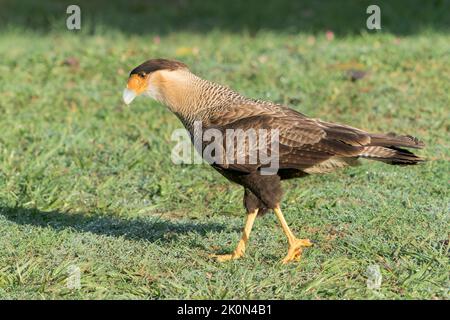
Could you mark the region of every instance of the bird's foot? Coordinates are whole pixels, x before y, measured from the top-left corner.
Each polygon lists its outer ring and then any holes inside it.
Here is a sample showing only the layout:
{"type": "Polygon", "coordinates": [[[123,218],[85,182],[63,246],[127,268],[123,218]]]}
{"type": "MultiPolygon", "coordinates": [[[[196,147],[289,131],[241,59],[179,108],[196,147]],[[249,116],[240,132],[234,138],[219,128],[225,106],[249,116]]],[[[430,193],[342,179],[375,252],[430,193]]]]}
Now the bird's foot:
{"type": "Polygon", "coordinates": [[[214,258],[219,262],[224,262],[241,258],[244,254],[244,252],[242,251],[235,250],[234,252],[230,254],[225,254],[221,255],[213,254],[209,256],[213,258],[214,258]]]}
{"type": "Polygon", "coordinates": [[[303,248],[304,247],[308,247],[312,246],[312,242],[308,239],[295,239],[292,244],[289,245],[288,253],[284,259],[282,261],[283,264],[285,264],[292,261],[300,261],[301,256],[303,248]]]}

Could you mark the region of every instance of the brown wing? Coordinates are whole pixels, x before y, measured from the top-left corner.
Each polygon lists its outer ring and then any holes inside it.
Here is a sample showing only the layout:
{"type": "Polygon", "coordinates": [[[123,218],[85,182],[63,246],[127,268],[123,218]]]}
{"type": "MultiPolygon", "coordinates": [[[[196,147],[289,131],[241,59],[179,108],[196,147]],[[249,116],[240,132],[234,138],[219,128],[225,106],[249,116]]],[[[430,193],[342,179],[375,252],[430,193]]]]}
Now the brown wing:
{"type": "MultiPolygon", "coordinates": [[[[236,105],[214,115],[207,124],[211,128],[215,128],[225,133],[227,129],[240,129],[244,131],[255,129],[279,130],[279,147],[278,154],[280,169],[294,168],[302,170],[313,167],[332,158],[356,157],[361,153],[365,145],[370,143],[370,137],[366,132],[350,127],[324,122],[306,117],[302,114],[283,106],[262,104],[252,104],[248,105],[236,105]]],[[[239,164],[228,163],[220,167],[245,172],[255,171],[261,164],[260,162],[253,164],[239,164]]],[[[236,159],[239,151],[247,153],[258,146],[248,140],[240,149],[234,144],[236,159]]],[[[274,151],[270,149],[269,153],[274,151]]]]}

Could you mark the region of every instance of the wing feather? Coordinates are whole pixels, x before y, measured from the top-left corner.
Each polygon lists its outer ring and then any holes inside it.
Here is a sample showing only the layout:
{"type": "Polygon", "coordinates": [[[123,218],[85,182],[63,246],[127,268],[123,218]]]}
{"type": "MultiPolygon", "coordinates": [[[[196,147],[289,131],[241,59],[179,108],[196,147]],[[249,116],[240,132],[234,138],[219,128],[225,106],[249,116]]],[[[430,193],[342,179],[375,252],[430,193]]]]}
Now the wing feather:
{"type": "MultiPolygon", "coordinates": [[[[330,123],[310,118],[296,111],[280,105],[260,104],[236,104],[213,115],[206,124],[206,128],[216,128],[225,133],[227,129],[235,129],[245,130],[254,129],[279,130],[279,158],[280,168],[294,168],[303,170],[317,165],[334,157],[356,157],[364,150],[364,146],[370,143],[371,138],[369,134],[361,130],[347,126],[330,123]]],[[[235,166],[237,170],[250,172],[255,170],[262,164],[256,163],[235,166]]],[[[258,148],[246,142],[246,146],[240,148],[241,152],[248,152],[249,148],[258,148]]],[[[227,168],[234,168],[233,164],[227,164],[227,168]]],[[[235,146],[235,150],[240,149],[235,146]]]]}

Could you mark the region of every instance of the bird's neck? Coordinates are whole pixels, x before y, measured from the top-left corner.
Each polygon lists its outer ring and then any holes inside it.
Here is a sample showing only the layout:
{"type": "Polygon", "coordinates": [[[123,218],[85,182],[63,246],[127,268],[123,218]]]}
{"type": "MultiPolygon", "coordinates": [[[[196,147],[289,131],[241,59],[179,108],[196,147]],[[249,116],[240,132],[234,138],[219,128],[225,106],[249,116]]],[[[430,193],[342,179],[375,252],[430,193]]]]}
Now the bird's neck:
{"type": "Polygon", "coordinates": [[[158,91],[153,94],[154,98],[167,106],[172,112],[176,114],[186,126],[197,120],[203,121],[211,111],[225,107],[231,103],[245,98],[236,92],[228,88],[212,82],[203,79],[186,70],[173,71],[163,72],[159,74],[158,85],[158,91]]]}

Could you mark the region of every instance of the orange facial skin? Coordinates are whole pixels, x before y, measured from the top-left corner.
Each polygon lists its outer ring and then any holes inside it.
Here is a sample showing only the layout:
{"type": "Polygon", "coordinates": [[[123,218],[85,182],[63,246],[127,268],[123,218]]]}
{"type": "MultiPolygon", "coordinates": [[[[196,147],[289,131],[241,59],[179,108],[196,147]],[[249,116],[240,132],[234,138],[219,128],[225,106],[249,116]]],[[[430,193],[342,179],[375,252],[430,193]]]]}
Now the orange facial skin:
{"type": "Polygon", "coordinates": [[[145,76],[136,74],[132,74],[129,78],[128,81],[127,88],[134,91],[137,95],[139,95],[146,91],[148,86],[148,76],[145,76]]]}

